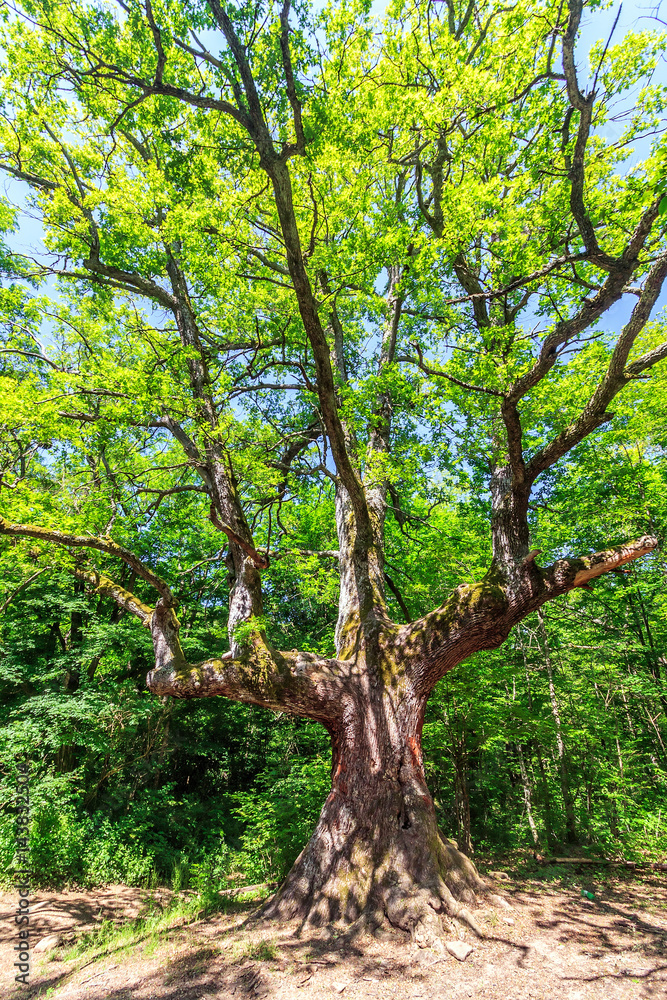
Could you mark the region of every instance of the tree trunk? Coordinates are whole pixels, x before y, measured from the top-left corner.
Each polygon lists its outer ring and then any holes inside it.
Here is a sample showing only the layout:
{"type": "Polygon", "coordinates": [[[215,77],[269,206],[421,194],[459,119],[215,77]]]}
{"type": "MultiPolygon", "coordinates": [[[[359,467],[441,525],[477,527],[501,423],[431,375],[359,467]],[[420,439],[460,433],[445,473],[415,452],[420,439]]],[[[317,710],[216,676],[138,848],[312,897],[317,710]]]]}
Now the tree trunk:
{"type": "MultiPolygon", "coordinates": [[[[267,561],[255,549],[241,509],[235,524],[212,518],[244,557],[237,566],[230,611],[231,650],[196,664],[190,663],[180,642],[177,601],[166,582],[136,556],[108,537],[71,535],[54,529],[9,523],[0,517],[0,533],[32,537],[76,548],[91,548],[120,558],[160,594],[153,609],[99,572],[81,571],[83,579],[137,617],[151,631],[156,666],[147,675],[147,687],[156,695],[189,698],[218,696],[316,720],[328,729],[333,743],[332,787],[313,836],[277,894],[262,910],[268,916],[321,924],[335,921],[373,927],[386,921],[426,942],[441,934],[440,914],[459,917],[484,936],[465,906],[487,891],[469,858],[439,837],[433,803],[424,778],[420,735],[427,701],[437,681],[475,651],[498,648],[516,624],[548,601],[656,548],[652,537],[576,560],[561,560],[544,570],[537,567],[531,552],[505,578],[493,569],[481,581],[457,586],[439,607],[418,620],[400,626],[389,618],[382,594],[382,558],[367,519],[361,530],[353,522],[358,500],[345,484],[337,505],[342,589],[336,658],[299,650],[280,651],[271,646],[257,617],[262,605],[258,568],[267,561]],[[243,637],[234,635],[240,618],[247,625],[243,637]]],[[[219,490],[220,513],[225,518],[224,489],[235,486],[230,478],[219,490]]],[[[214,461],[212,472],[224,468],[214,461]]]]}
{"type": "MultiPolygon", "coordinates": [[[[553,812],[540,744],[536,739],[535,746],[540,776],[545,818],[545,835],[548,846],[552,847],[554,843],[553,826],[553,812]]],[[[521,628],[517,628],[517,638],[522,657],[526,681],[526,687],[528,699],[528,707],[532,714],[533,710],[532,695],[528,660],[521,628]]]]}
{"type": "Polygon", "coordinates": [[[315,925],[360,922],[373,929],[387,920],[394,926],[428,940],[441,934],[439,913],[460,917],[477,929],[464,904],[475,905],[477,893],[487,891],[472,862],[439,836],[433,802],[425,782],[421,746],[421,731],[425,701],[398,696],[400,692],[360,681],[356,691],[346,693],[342,722],[329,727],[333,746],[332,787],[314,832],[277,895],[265,906],[262,915],[283,920],[298,918],[315,925]]]}
{"type": "Polygon", "coordinates": [[[462,738],[461,743],[455,750],[453,754],[453,760],[455,772],[455,802],[457,829],[457,840],[460,851],[468,857],[472,853],[471,834],[470,801],[468,779],[467,754],[462,738]]]}
{"type": "Polygon", "coordinates": [[[554,812],[543,756],[539,743],[536,743],[536,754],[540,776],[541,795],[544,806],[545,831],[548,848],[552,849],[556,846],[558,839],[555,831],[554,812]]]}
{"type": "Polygon", "coordinates": [[[561,790],[565,812],[566,830],[566,839],[569,844],[578,844],[579,840],[576,828],[574,805],[570,787],[567,756],[562,730],[560,712],[554,684],[550,649],[542,612],[538,611],[537,615],[544,647],[545,661],[548,675],[549,691],[553,717],[555,722],[561,790]]]}
{"type": "Polygon", "coordinates": [[[539,847],[539,836],[533,814],[532,805],[531,787],[523,754],[520,744],[517,742],[515,745],[520,771],[523,790],[526,813],[533,841],[535,847],[539,847]]]}

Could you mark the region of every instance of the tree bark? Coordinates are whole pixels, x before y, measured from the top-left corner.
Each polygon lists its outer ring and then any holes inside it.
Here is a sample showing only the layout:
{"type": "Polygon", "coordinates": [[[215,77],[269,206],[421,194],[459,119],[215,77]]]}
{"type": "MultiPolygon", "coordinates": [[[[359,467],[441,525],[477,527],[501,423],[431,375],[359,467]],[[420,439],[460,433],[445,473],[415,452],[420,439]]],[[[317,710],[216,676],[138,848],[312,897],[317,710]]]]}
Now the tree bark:
{"type": "Polygon", "coordinates": [[[470,799],[468,779],[467,754],[464,748],[457,748],[453,756],[455,775],[455,800],[457,827],[457,840],[460,851],[468,857],[472,853],[471,830],[470,799]]]}
{"type": "Polygon", "coordinates": [[[421,731],[426,701],[400,683],[387,686],[364,678],[343,692],[340,718],[327,724],[333,747],[332,786],[315,831],[277,895],[265,907],[262,915],[283,920],[297,918],[318,925],[339,921],[377,927],[386,920],[403,931],[415,931],[427,939],[438,934],[439,913],[460,917],[477,927],[465,905],[473,905],[486,888],[471,862],[439,836],[434,806],[426,784],[421,747],[421,731]]]}
{"type": "MultiPolygon", "coordinates": [[[[394,400],[389,380],[378,379],[364,464],[341,406],[340,383],[345,381],[344,334],[326,275],[311,274],[312,253],[303,250],[304,215],[292,187],[289,159],[306,153],[307,139],[290,48],[289,0],[285,0],[280,17],[280,64],[292,118],[284,140],[279,140],[274,111],[275,84],[254,77],[255,58],[241,22],[217,0],[208,0],[209,10],[225,38],[230,99],[171,84],[160,26],[145,8],[157,58],[150,80],[136,75],[131,65],[107,63],[113,51],[96,54],[96,38],[76,42],[73,65],[63,62],[59,73],[70,83],[102,86],[110,101],[132,95],[117,121],[140,99],[161,95],[195,108],[230,117],[252,143],[272,194],[285,260],[280,272],[290,280],[312,367],[318,414],[335,467],[337,528],[341,582],[335,658],[272,649],[262,625],[261,569],[269,563],[255,548],[219,417],[228,402],[216,397],[177,238],[165,234],[166,274],[147,277],[105,262],[92,209],[80,202],[81,222],[89,227],[89,256],[82,261],[83,275],[66,267],[62,273],[149,298],[172,313],[185,354],[196,434],[191,439],[167,411],[149,420],[147,427],[169,429],[201,479],[212,504],[211,522],[229,538],[229,652],[195,665],[189,662],[179,640],[178,603],[165,582],[132,553],[111,540],[0,521],[0,533],[33,537],[44,543],[91,549],[123,561],[160,596],[154,609],[92,567],[74,571],[80,580],[112,598],[151,630],[156,664],[146,682],[155,694],[186,698],[216,695],[316,719],[329,730],[333,744],[332,788],[313,836],[267,913],[317,921],[386,919],[402,929],[431,925],[440,911],[462,914],[461,903],[472,903],[484,887],[470,861],[440,840],[422,766],[420,738],[425,703],[438,680],[470,654],[499,646],[517,623],[552,599],[654,549],[653,538],[540,569],[530,548],[528,505],[534,480],[610,417],[606,407],[625,384],[667,356],[667,342],[629,363],[630,351],[647,320],[667,275],[667,255],[655,258],[600,383],[580,414],[526,462],[519,405],[554,368],[566,347],[601,318],[642,272],[646,246],[659,210],[660,196],[644,211],[617,258],[602,249],[586,203],[586,149],[594,119],[595,94],[580,93],[574,48],[582,11],[582,0],[569,0],[567,29],[563,36],[563,70],[571,110],[577,111],[577,142],[567,169],[571,214],[563,231],[568,241],[575,228],[585,252],[575,255],[606,273],[597,290],[546,331],[534,359],[510,385],[492,387],[472,386],[440,371],[459,386],[488,394],[496,403],[489,461],[492,508],[493,563],[483,580],[459,585],[434,612],[402,626],[390,620],[384,598],[383,545],[394,400]],[[330,302],[330,330],[316,293],[317,281],[330,302]],[[91,69],[77,70],[81,57],[91,69]]],[[[510,279],[504,290],[483,280],[465,242],[454,252],[442,243],[480,332],[493,334],[495,302],[549,274],[559,263],[550,254],[544,270],[510,279]]],[[[413,170],[419,209],[436,236],[445,241],[444,195],[449,156],[445,131],[439,133],[431,163],[421,162],[429,143],[401,166],[394,207],[401,213],[408,170],[413,170]],[[432,193],[424,198],[421,179],[429,174],[432,193]]],[[[407,263],[388,264],[387,322],[383,331],[378,376],[393,362],[399,335],[407,263]]],[[[559,712],[547,649],[547,662],[569,832],[576,836],[559,712]]],[[[2,167],[42,192],[67,192],[56,169],[50,179],[25,172],[20,163],[2,167]]],[[[502,326],[511,326],[517,313],[505,305],[502,326]]],[[[181,50],[202,56],[177,35],[172,35],[181,50]]],[[[314,217],[310,243],[322,240],[314,217]]],[[[72,40],[55,32],[65,52],[72,40]]],[[[469,845],[469,819],[463,819],[464,839],[469,845]]]]}
{"type": "Polygon", "coordinates": [[[322,922],[340,919],[374,926],[382,920],[430,939],[439,933],[441,913],[460,917],[481,933],[467,907],[487,890],[469,859],[439,837],[433,803],[425,782],[421,746],[421,731],[427,700],[437,681],[473,652],[498,647],[517,623],[549,600],[655,548],[658,541],[648,536],[625,546],[540,569],[532,559],[517,563],[503,586],[492,571],[479,584],[458,586],[440,607],[419,620],[401,626],[391,621],[369,582],[375,570],[357,546],[353,520],[343,515],[341,564],[347,560],[347,619],[336,658],[326,659],[311,653],[275,650],[267,641],[262,628],[246,618],[246,634],[230,652],[198,664],[189,663],[180,641],[177,602],[165,582],[133,555],[109,539],[75,535],[0,520],[0,534],[31,537],[75,548],[90,548],[121,559],[160,593],[153,609],[97,571],[76,570],[76,575],[109,596],[151,630],[156,664],[146,681],[153,694],[189,698],[215,695],[315,719],[330,732],[333,748],[332,787],[313,836],[277,896],[266,906],[266,915],[322,922]]]}

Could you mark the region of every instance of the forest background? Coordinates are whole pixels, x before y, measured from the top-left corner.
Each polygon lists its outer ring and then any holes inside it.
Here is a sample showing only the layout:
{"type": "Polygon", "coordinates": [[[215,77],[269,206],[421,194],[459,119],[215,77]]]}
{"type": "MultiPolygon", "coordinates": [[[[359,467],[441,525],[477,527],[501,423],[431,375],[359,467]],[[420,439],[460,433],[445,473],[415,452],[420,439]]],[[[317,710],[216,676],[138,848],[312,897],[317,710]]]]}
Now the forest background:
{"type": "MultiPolygon", "coordinates": [[[[217,698],[183,702],[151,696],[144,680],[154,660],[151,640],[109,597],[87,593],[66,555],[24,542],[0,538],[0,873],[11,879],[16,844],[11,807],[18,758],[31,761],[31,855],[35,880],[42,884],[170,884],[174,889],[281,880],[311,834],[330,783],[329,739],[317,723],[217,698]]],[[[592,591],[574,591],[522,622],[498,650],[472,655],[439,683],[429,703],[424,729],[425,767],[442,831],[475,858],[519,849],[566,850],[641,860],[663,858],[667,849],[667,563],[663,550],[600,579],[592,591]]],[[[84,422],[78,437],[60,428],[60,445],[47,455],[36,423],[20,423],[35,397],[19,392],[32,362],[9,352],[0,354],[0,377],[4,377],[3,473],[10,500],[16,470],[42,498],[50,483],[68,481],[89,503],[104,504],[128,546],[178,582],[184,638],[201,659],[213,654],[225,640],[227,585],[221,540],[195,491],[173,492],[164,504],[155,478],[137,503],[136,483],[111,475],[106,458],[124,443],[95,435],[84,422]]],[[[589,436],[546,479],[532,507],[532,529],[543,551],[597,551],[615,540],[667,533],[667,377],[663,365],[647,382],[636,382],[615,402],[615,421],[589,436]]],[[[408,511],[388,526],[389,605],[398,621],[422,616],[463,576],[476,579],[489,562],[488,501],[469,462],[450,463],[446,482],[431,480],[421,495],[409,486],[426,480],[436,444],[425,433],[400,484],[408,511]]],[[[305,477],[281,514],[293,556],[274,559],[264,573],[266,609],[278,646],[331,654],[336,617],[337,576],[335,559],[308,553],[334,550],[331,488],[305,477]]],[[[5,228],[3,307],[8,344],[15,335],[18,311],[34,328],[57,286],[27,287],[17,277],[14,203],[20,196],[13,183],[3,207],[5,228]]],[[[270,520],[257,519],[257,535],[270,545],[270,520]]]]}

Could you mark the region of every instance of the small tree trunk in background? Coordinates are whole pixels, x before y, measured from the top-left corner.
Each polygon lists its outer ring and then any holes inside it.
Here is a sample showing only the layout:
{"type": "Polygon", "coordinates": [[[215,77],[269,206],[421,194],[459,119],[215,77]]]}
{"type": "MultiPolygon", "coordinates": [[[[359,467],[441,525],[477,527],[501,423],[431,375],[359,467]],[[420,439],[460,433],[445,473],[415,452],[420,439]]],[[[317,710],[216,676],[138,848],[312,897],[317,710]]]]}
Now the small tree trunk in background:
{"type": "Polygon", "coordinates": [[[636,736],[636,732],[634,724],[631,715],[630,715],[628,703],[625,691],[623,686],[621,686],[620,691],[625,710],[625,714],[628,725],[629,733],[634,737],[636,736]]]}
{"type": "Polygon", "coordinates": [[[545,818],[545,830],[547,843],[550,849],[556,845],[557,839],[555,835],[554,812],[550,791],[541,749],[538,743],[536,747],[536,753],[540,775],[540,780],[542,799],[544,804],[545,818]]]}
{"type": "Polygon", "coordinates": [[[69,773],[74,769],[75,765],[74,747],[70,745],[63,745],[56,751],[55,766],[56,773],[69,773]]]}
{"type": "Polygon", "coordinates": [[[624,782],[624,768],[622,754],[618,734],[617,734],[615,738],[616,745],[618,758],[620,778],[621,778],[621,784],[625,783],[624,782]]]}
{"type": "Polygon", "coordinates": [[[467,754],[464,748],[460,746],[453,755],[455,774],[455,805],[457,825],[457,838],[459,850],[467,856],[472,854],[471,835],[470,802],[467,762],[467,754]]]}
{"type": "Polygon", "coordinates": [[[170,728],[173,706],[173,700],[170,700],[166,705],[162,714],[163,730],[159,746],[152,755],[155,762],[155,773],[153,779],[153,788],[159,788],[162,779],[164,766],[169,749],[169,744],[170,728]]]}
{"type": "MultiPolygon", "coordinates": [[[[70,618],[70,631],[69,650],[73,655],[80,654],[81,648],[83,641],[83,615],[81,611],[77,610],[72,610],[70,618]]],[[[80,682],[80,666],[74,664],[66,671],[65,678],[65,690],[70,693],[74,693],[78,689],[80,682]]],[[[74,594],[81,597],[85,592],[85,582],[81,580],[75,579],[74,584],[74,594]]]]}
{"type": "Polygon", "coordinates": [[[593,811],[593,792],[595,773],[595,760],[593,750],[587,738],[586,743],[586,764],[584,768],[583,779],[585,789],[586,805],[586,843],[593,843],[592,823],[593,811]]]}
{"type": "MultiPolygon", "coordinates": [[[[536,739],[535,748],[540,776],[540,781],[544,806],[545,833],[548,847],[552,848],[555,842],[554,833],[553,812],[549,787],[545,771],[541,748],[536,739]]],[[[521,628],[517,628],[517,637],[522,656],[526,680],[529,711],[533,711],[532,695],[528,662],[521,628]]]]}
{"type": "Polygon", "coordinates": [[[545,661],[548,677],[550,698],[553,717],[555,722],[561,789],[565,811],[566,827],[566,839],[569,844],[578,844],[573,798],[571,794],[565,745],[563,737],[560,713],[553,677],[553,668],[549,643],[542,612],[538,610],[537,615],[544,648],[545,661]]]}
{"type": "MultiPolygon", "coordinates": [[[[527,817],[534,845],[539,847],[539,837],[533,815],[532,808],[530,784],[522,750],[518,741],[513,744],[518,761],[523,791],[524,801],[527,817]]],[[[524,663],[526,670],[526,679],[528,683],[528,693],[529,705],[532,709],[529,680],[525,652],[523,648],[523,644],[519,635],[519,640],[523,654],[524,663]]],[[[510,699],[509,689],[506,684],[508,702],[513,703],[516,697],[516,687],[515,678],[513,678],[513,693],[510,699]]]]}
{"type": "Polygon", "coordinates": [[[88,666],[87,671],[87,676],[89,681],[93,680],[97,669],[100,663],[105,651],[103,651],[93,656],[88,666]]]}
{"type": "Polygon", "coordinates": [[[532,810],[531,789],[523,754],[520,744],[516,742],[515,746],[517,754],[522,782],[526,813],[533,841],[535,847],[539,847],[539,836],[533,814],[532,810]]]}
{"type": "Polygon", "coordinates": [[[645,657],[649,671],[658,689],[658,697],[663,711],[667,716],[667,697],[664,692],[661,674],[661,658],[657,650],[651,629],[650,620],[642,595],[641,591],[637,586],[636,590],[637,600],[639,611],[636,610],[633,596],[628,592],[629,603],[637,626],[637,630],[640,640],[645,652],[645,657]]]}

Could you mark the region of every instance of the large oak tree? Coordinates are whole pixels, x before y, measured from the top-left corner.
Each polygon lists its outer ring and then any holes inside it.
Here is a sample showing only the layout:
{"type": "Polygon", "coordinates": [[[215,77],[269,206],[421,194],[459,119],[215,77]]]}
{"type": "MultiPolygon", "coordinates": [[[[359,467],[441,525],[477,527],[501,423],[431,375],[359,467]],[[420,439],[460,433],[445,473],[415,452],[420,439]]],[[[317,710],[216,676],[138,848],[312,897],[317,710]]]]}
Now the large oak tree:
{"type": "Polygon", "coordinates": [[[315,719],[331,733],[333,782],[313,836],[267,909],[267,915],[428,928],[442,911],[475,922],[467,908],[485,888],[469,859],[441,839],[423,770],[420,736],[427,700],[437,681],[473,652],[500,646],[516,623],[554,598],[656,548],[656,538],[610,539],[610,548],[591,555],[558,553],[544,566],[531,538],[532,500],[557,462],[612,420],[613,397],[667,357],[667,339],[652,315],[667,272],[662,200],[665,155],[659,139],[665,90],[650,80],[665,43],[650,31],[594,47],[588,80],[576,48],[583,2],[394,3],[381,24],[372,22],[365,4],[334,4],[317,15],[301,3],[225,5],[216,0],[57,4],[36,1],[17,7],[5,23],[0,165],[43,224],[43,242],[32,254],[8,254],[13,283],[4,290],[3,534],[78,553],[69,563],[80,583],[112,598],[151,631],[156,659],[147,684],[156,695],[190,698],[217,695],[315,719]],[[158,553],[142,552],[136,524],[186,491],[202,495],[201,519],[221,531],[229,581],[228,652],[191,664],[179,637],[177,581],[161,578],[158,553]],[[386,553],[389,525],[409,532],[426,504],[466,485],[489,515],[490,559],[486,574],[442,594],[440,606],[413,621],[386,553]],[[329,533],[337,542],[316,557],[337,560],[340,585],[335,647],[329,654],[275,648],[263,609],[262,576],[277,559],[303,559],[296,522],[319,516],[313,483],[333,495],[329,533]],[[90,478],[48,479],[55,455],[90,469],[90,478]],[[646,156],[627,171],[630,144],[638,141],[646,156]],[[123,586],[113,578],[118,564],[127,567],[123,586]]]}

